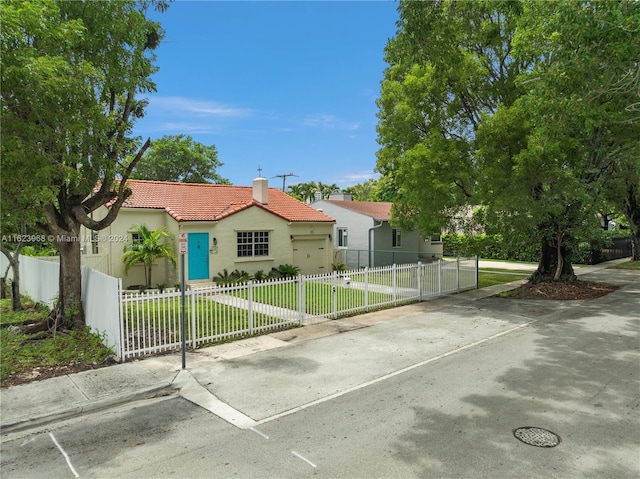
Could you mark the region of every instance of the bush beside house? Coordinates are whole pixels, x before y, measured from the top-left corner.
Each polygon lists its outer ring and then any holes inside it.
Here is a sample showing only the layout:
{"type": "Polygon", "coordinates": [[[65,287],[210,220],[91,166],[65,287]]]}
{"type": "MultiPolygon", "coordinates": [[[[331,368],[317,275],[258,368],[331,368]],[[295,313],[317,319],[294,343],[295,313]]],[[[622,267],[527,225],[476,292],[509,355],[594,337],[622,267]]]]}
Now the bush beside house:
{"type": "MultiPolygon", "coordinates": [[[[484,259],[536,262],[540,259],[540,246],[526,238],[522,239],[508,238],[498,234],[493,235],[481,234],[475,235],[453,234],[443,234],[442,239],[444,256],[477,256],[484,259]]],[[[572,253],[572,262],[579,264],[590,264],[602,260],[604,251],[620,238],[629,238],[619,231],[603,231],[600,239],[591,243],[583,242],[579,244],[572,253]]]]}

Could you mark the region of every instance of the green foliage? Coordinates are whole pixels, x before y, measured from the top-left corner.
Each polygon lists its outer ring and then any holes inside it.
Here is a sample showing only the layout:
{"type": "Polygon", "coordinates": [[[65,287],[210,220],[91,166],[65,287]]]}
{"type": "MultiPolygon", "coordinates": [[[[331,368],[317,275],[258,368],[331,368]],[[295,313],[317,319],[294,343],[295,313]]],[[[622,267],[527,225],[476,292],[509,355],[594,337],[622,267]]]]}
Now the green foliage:
{"type": "MultiPolygon", "coordinates": [[[[395,181],[398,193],[392,212],[395,224],[427,233],[445,228],[469,206],[484,205],[487,230],[497,231],[509,238],[527,237],[538,244],[543,274],[571,275],[571,251],[596,237],[598,229],[596,213],[606,197],[622,213],[623,205],[638,201],[638,187],[640,123],[637,119],[638,93],[637,59],[640,52],[640,4],[632,1],[585,3],[570,1],[538,2],[455,1],[421,2],[400,1],[398,32],[385,49],[386,68],[379,105],[379,135],[378,170],[395,181]]],[[[624,212],[632,221],[640,221],[640,209],[636,218],[624,212]]]]}
{"type": "Polygon", "coordinates": [[[138,164],[131,177],[137,179],[180,182],[189,183],[206,183],[229,184],[229,180],[223,178],[215,171],[223,165],[218,158],[218,153],[214,145],[208,146],[193,140],[191,136],[178,135],[174,136],[165,136],[153,142],[138,164]]]}
{"type": "Polygon", "coordinates": [[[125,251],[121,257],[125,267],[125,274],[136,264],[143,264],[145,267],[145,280],[147,288],[151,286],[151,268],[154,261],[160,258],[168,258],[175,267],[177,260],[174,247],[172,242],[174,238],[165,226],[153,231],[149,230],[145,225],[137,225],[132,228],[133,233],[138,235],[140,241],[135,241],[125,247],[125,251]],[[171,242],[163,242],[163,240],[168,240],[171,242]]]}
{"type": "MultiPolygon", "coordinates": [[[[15,374],[23,373],[36,367],[50,367],[83,364],[95,365],[107,362],[113,355],[113,351],[102,344],[101,338],[97,335],[90,332],[88,328],[80,330],[75,330],[67,334],[59,333],[45,339],[34,341],[29,341],[27,336],[21,334],[10,328],[2,327],[0,331],[0,348],[2,352],[2,360],[0,364],[0,379],[4,380],[15,374]]],[[[0,316],[2,324],[20,323],[26,320],[37,321],[46,317],[49,313],[48,308],[33,302],[28,298],[23,298],[24,309],[19,312],[11,312],[11,300],[0,300],[0,316]]]]}
{"type": "Polygon", "coordinates": [[[534,242],[524,240],[516,241],[512,238],[506,238],[502,235],[498,234],[493,235],[481,234],[475,235],[453,234],[442,234],[444,256],[477,256],[483,259],[506,260],[517,261],[536,262],[539,258],[539,245],[534,242]]]}
{"type": "Polygon", "coordinates": [[[320,193],[321,199],[328,199],[332,193],[340,190],[336,184],[325,184],[321,182],[311,182],[294,184],[289,186],[286,192],[291,196],[301,201],[310,203],[315,200],[316,193],[320,193]]]}
{"type": "Polygon", "coordinates": [[[390,202],[394,201],[397,194],[395,182],[392,176],[383,176],[378,179],[370,179],[363,183],[359,184],[343,189],[344,194],[345,193],[351,194],[354,201],[390,202]]]}
{"type": "Polygon", "coordinates": [[[273,277],[281,277],[285,278],[296,277],[300,272],[300,268],[296,266],[289,264],[284,264],[272,269],[273,277]]]}
{"type": "Polygon", "coordinates": [[[264,281],[270,278],[269,277],[263,270],[262,270],[257,270],[253,275],[253,280],[258,281],[264,281]]]}
{"type": "Polygon", "coordinates": [[[231,272],[225,269],[212,278],[212,281],[220,285],[228,285],[232,284],[245,283],[251,280],[262,281],[270,279],[294,277],[298,275],[300,270],[297,266],[286,264],[277,267],[273,267],[267,275],[261,269],[252,275],[245,271],[242,271],[237,269],[231,272]]]}
{"type": "Polygon", "coordinates": [[[494,271],[481,271],[478,275],[478,288],[483,288],[499,284],[509,283],[515,281],[527,278],[531,275],[531,272],[510,270],[502,272],[499,269],[494,271]]]}
{"type": "MultiPolygon", "coordinates": [[[[126,187],[126,180],[148,146],[131,135],[135,121],[143,116],[147,101],[143,96],[156,89],[151,77],[156,71],[154,51],[163,35],[160,25],[146,17],[150,5],[161,11],[166,8],[166,2],[139,2],[132,0],[112,2],[34,0],[0,2],[0,31],[2,111],[2,141],[0,145],[3,223],[6,210],[35,226],[41,233],[59,238],[80,236],[82,226],[94,231],[104,229],[112,223],[130,192],[126,187]],[[95,219],[93,213],[108,202],[110,206],[106,216],[95,219]]],[[[80,328],[85,325],[80,314],[68,321],[67,307],[81,301],[79,242],[59,240],[55,244],[61,260],[61,292],[57,309],[61,324],[80,328]]]]}
{"type": "MultiPolygon", "coordinates": [[[[453,234],[442,235],[444,256],[477,256],[484,259],[531,262],[538,262],[540,254],[538,243],[528,238],[512,238],[499,234],[479,234],[475,235],[453,234]]],[[[597,257],[600,251],[611,245],[613,238],[625,237],[624,233],[617,231],[609,231],[599,230],[594,240],[587,242],[580,242],[573,245],[570,256],[571,263],[582,264],[588,264],[593,257],[597,257]]]]}
{"type": "Polygon", "coordinates": [[[634,270],[640,271],[640,261],[634,260],[635,261],[630,261],[622,263],[613,267],[613,268],[617,269],[621,269],[634,270]]]}
{"type": "Polygon", "coordinates": [[[25,245],[20,252],[22,255],[35,257],[38,256],[53,256],[56,252],[55,248],[39,248],[36,246],[29,245],[25,245]]]}
{"type": "Polygon", "coordinates": [[[246,283],[252,279],[250,274],[245,271],[241,271],[237,269],[229,273],[226,267],[223,271],[212,278],[213,282],[220,285],[226,285],[242,283],[246,283]]]}

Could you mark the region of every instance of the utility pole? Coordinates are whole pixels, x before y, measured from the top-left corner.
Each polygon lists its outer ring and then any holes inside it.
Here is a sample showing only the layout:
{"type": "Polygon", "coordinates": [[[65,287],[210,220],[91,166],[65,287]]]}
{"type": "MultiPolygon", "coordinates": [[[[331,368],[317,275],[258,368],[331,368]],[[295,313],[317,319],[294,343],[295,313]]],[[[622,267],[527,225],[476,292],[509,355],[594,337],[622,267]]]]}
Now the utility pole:
{"type": "Polygon", "coordinates": [[[286,178],[290,176],[298,177],[299,176],[292,173],[288,173],[290,174],[285,174],[275,175],[274,178],[277,177],[282,178],[283,181],[282,188],[283,193],[285,190],[285,186],[286,178]]]}

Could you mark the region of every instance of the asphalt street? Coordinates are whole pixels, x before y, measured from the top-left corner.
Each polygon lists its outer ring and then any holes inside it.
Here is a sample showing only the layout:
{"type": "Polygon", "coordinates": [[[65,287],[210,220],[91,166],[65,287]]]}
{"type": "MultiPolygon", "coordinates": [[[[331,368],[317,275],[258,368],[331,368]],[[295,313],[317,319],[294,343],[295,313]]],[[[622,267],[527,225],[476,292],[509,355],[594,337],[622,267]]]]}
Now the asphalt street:
{"type": "Polygon", "coordinates": [[[123,478],[205,477],[276,478],[324,477],[333,478],[635,478],[640,476],[640,306],[640,274],[609,269],[599,280],[619,284],[623,288],[597,300],[569,302],[509,300],[493,297],[453,305],[437,311],[420,311],[367,327],[333,321],[344,332],[301,342],[293,329],[279,334],[289,345],[235,358],[202,360],[188,373],[229,409],[217,415],[182,397],[161,398],[87,415],[17,434],[2,442],[2,478],[114,477],[123,478]],[[537,447],[518,440],[513,431],[523,427],[536,427],[552,432],[559,442],[552,447],[537,447]],[[224,414],[236,414],[248,421],[240,427],[224,414]]]}

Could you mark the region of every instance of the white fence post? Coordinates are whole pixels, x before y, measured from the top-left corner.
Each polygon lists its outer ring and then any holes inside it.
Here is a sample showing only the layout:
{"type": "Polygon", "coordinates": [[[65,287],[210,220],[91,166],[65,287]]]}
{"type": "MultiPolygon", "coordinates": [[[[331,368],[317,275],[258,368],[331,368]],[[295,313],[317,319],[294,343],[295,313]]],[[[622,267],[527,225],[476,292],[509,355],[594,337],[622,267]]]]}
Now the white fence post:
{"type": "Polygon", "coordinates": [[[299,321],[299,325],[302,325],[306,309],[306,292],[305,277],[299,273],[297,277],[298,293],[298,303],[299,321]]]}
{"type": "Polygon", "coordinates": [[[118,277],[118,293],[119,315],[119,319],[118,324],[120,332],[120,361],[123,362],[126,360],[125,352],[126,346],[125,340],[124,313],[124,306],[122,298],[123,294],[122,283],[122,279],[118,277]]]}
{"type": "Polygon", "coordinates": [[[332,275],[333,277],[333,284],[332,288],[333,294],[333,319],[337,319],[338,315],[338,300],[337,298],[338,294],[337,289],[338,291],[338,280],[337,271],[334,271],[332,275]]]}
{"type": "Polygon", "coordinates": [[[369,309],[369,277],[368,279],[369,273],[369,268],[367,265],[364,269],[364,285],[365,283],[364,289],[365,287],[364,296],[364,302],[365,310],[368,311],[369,309]]]}
{"type": "Polygon", "coordinates": [[[417,282],[418,298],[420,302],[422,299],[422,263],[419,261],[417,264],[416,270],[417,274],[417,282]]]}
{"type": "Polygon", "coordinates": [[[392,282],[393,302],[394,306],[397,306],[397,265],[394,263],[392,266],[392,282]]]}
{"type": "MultiPolygon", "coordinates": [[[[191,338],[192,346],[195,350],[196,346],[197,335],[196,332],[196,289],[190,289],[191,299],[191,309],[190,313],[191,321],[191,338]]],[[[186,342],[187,337],[184,341],[186,342]]]]}
{"type": "Polygon", "coordinates": [[[253,283],[250,279],[247,284],[248,288],[248,294],[247,298],[248,300],[248,329],[249,335],[253,335],[254,322],[253,313],[253,283]]]}
{"type": "Polygon", "coordinates": [[[456,285],[456,291],[459,292],[460,290],[460,258],[461,257],[457,256],[456,261],[456,285]]]}

